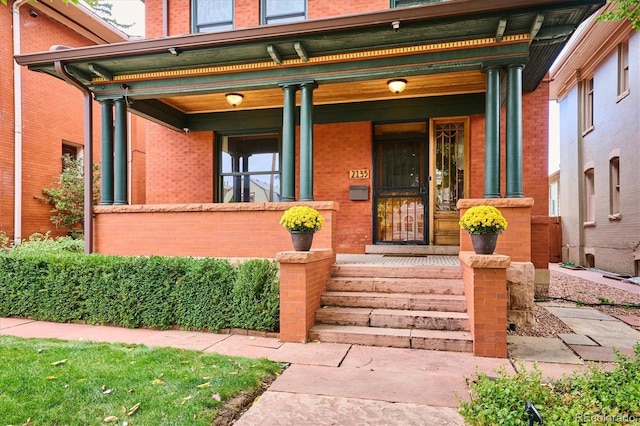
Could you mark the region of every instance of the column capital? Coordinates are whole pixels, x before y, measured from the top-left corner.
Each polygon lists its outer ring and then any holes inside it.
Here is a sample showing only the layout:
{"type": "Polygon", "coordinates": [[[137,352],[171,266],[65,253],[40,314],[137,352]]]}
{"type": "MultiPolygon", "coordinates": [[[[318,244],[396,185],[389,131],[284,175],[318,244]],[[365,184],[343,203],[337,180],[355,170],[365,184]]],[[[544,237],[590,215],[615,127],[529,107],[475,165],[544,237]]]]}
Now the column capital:
{"type": "Polygon", "coordinates": [[[293,87],[297,89],[302,88],[300,87],[306,86],[313,85],[314,88],[318,87],[318,85],[316,81],[312,79],[301,79],[297,80],[291,80],[283,82],[278,83],[278,86],[284,89],[287,88],[293,87]]]}

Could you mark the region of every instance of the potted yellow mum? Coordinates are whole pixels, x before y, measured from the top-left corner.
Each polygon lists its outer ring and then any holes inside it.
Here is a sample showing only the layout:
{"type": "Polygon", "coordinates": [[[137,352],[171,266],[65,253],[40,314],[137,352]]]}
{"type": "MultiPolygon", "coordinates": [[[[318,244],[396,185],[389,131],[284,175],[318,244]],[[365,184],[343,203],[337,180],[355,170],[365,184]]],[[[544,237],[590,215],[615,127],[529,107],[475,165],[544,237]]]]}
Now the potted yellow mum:
{"type": "Polygon", "coordinates": [[[295,206],[286,210],[283,214],[280,220],[281,225],[290,232],[295,251],[309,251],[311,247],[314,233],[322,229],[324,223],[324,219],[317,210],[307,206],[295,206]]]}
{"type": "Polygon", "coordinates": [[[459,224],[461,228],[466,230],[470,233],[475,252],[478,254],[493,254],[497,241],[497,236],[507,229],[508,223],[498,208],[487,205],[480,205],[469,208],[460,219],[459,224]]]}

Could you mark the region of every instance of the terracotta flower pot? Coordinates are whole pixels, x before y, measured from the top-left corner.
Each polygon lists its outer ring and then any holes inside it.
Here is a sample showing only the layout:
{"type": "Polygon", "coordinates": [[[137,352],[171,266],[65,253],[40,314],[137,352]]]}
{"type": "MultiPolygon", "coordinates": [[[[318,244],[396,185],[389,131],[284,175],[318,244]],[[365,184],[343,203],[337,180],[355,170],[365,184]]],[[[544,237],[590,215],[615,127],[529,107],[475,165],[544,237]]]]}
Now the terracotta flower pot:
{"type": "Polygon", "coordinates": [[[309,251],[312,245],[314,233],[312,232],[290,231],[291,236],[293,245],[295,251],[309,251]]]}
{"type": "Polygon", "coordinates": [[[486,255],[494,253],[497,242],[498,234],[470,234],[474,250],[476,254],[482,254],[486,255]]]}

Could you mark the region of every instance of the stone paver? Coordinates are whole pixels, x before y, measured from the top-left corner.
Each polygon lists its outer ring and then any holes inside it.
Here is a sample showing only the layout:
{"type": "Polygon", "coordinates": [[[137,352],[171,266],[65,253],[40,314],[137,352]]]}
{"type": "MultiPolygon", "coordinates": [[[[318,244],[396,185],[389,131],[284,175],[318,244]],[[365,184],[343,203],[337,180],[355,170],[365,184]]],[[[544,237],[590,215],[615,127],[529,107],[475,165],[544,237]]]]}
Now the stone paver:
{"type": "MultiPolygon", "coordinates": [[[[571,345],[571,347],[580,357],[586,361],[607,362],[612,362],[616,359],[612,347],[598,346],[571,345]]],[[[622,354],[629,356],[633,356],[634,354],[633,350],[629,348],[619,348],[618,351],[622,354]]]]}
{"type": "Polygon", "coordinates": [[[320,342],[313,342],[309,343],[285,343],[267,357],[272,361],[285,362],[296,364],[302,364],[338,367],[345,357],[351,346],[347,344],[320,342]]]}
{"type": "Polygon", "coordinates": [[[640,316],[636,315],[616,315],[616,317],[620,320],[633,327],[640,327],[640,316]]]}
{"type": "Polygon", "coordinates": [[[463,419],[454,408],[446,407],[437,407],[408,403],[394,403],[382,401],[307,394],[267,391],[253,405],[234,425],[238,426],[271,425],[290,426],[313,425],[317,426],[342,425],[364,426],[381,425],[391,426],[456,425],[465,425],[463,419]]]}
{"type": "Polygon", "coordinates": [[[596,346],[599,345],[587,336],[579,334],[572,334],[558,334],[558,336],[565,344],[570,345],[594,345],[596,346]]]}
{"type": "MultiPolygon", "coordinates": [[[[36,320],[17,318],[0,318],[0,330],[14,327],[32,322],[36,320]]],[[[1,331],[0,334],[2,334],[1,331]]]]}
{"type": "Polygon", "coordinates": [[[602,320],[566,317],[560,319],[566,324],[576,333],[588,336],[597,343],[602,346],[631,348],[640,341],[640,332],[627,325],[617,320],[602,320]]]}
{"type": "Polygon", "coordinates": [[[554,315],[561,319],[568,318],[593,319],[600,320],[606,320],[615,321],[615,318],[608,315],[595,309],[588,307],[566,307],[550,306],[546,306],[545,309],[554,315]]]}
{"type": "Polygon", "coordinates": [[[516,364],[516,368],[519,372],[523,366],[529,373],[536,368],[542,373],[542,381],[546,381],[546,382],[559,379],[566,375],[570,375],[574,372],[587,370],[589,366],[585,364],[563,364],[552,362],[526,361],[518,361],[516,364]]]}
{"type": "Polygon", "coordinates": [[[230,337],[230,335],[201,332],[197,332],[173,330],[165,330],[157,333],[144,341],[145,346],[172,347],[191,350],[204,350],[230,337]]]}
{"type": "Polygon", "coordinates": [[[510,372],[514,371],[508,359],[481,357],[477,357],[469,353],[394,348],[353,346],[342,363],[342,367],[360,368],[374,370],[397,371],[412,371],[430,374],[449,374],[455,377],[470,376],[478,370],[490,375],[503,366],[510,372]]]}
{"type": "Polygon", "coordinates": [[[318,366],[294,365],[290,367],[271,385],[270,390],[278,392],[287,392],[316,395],[324,395],[392,402],[399,402],[419,404],[442,407],[457,407],[459,403],[458,397],[468,399],[468,393],[463,375],[456,376],[431,374],[409,370],[401,372],[358,368],[334,368],[318,366]]]}
{"type": "Polygon", "coordinates": [[[510,357],[516,360],[560,363],[567,364],[581,364],[582,362],[560,339],[553,338],[516,336],[507,336],[507,340],[510,357]]]}
{"type": "Polygon", "coordinates": [[[209,352],[214,352],[226,355],[235,356],[242,356],[252,358],[268,358],[279,348],[284,344],[277,339],[273,338],[233,335],[229,335],[229,337],[211,346],[204,351],[209,352]]]}

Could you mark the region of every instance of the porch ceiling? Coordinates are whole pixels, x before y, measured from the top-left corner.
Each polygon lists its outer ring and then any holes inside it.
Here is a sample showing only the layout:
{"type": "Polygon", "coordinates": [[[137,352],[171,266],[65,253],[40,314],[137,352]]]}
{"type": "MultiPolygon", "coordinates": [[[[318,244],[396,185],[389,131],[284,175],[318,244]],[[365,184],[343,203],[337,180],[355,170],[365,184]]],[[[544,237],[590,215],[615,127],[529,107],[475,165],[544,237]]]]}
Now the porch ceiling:
{"type": "Polygon", "coordinates": [[[254,27],[225,32],[169,37],[70,49],[66,48],[15,57],[19,64],[58,77],[55,66],[58,62],[80,84],[92,91],[98,100],[126,96],[133,102],[131,110],[174,128],[179,128],[190,114],[221,112],[232,109],[225,101],[224,92],[243,92],[244,101],[236,110],[281,107],[282,92],[278,85],[282,82],[313,79],[320,84],[314,95],[314,103],[325,104],[398,98],[387,89],[386,80],[400,76],[409,82],[401,97],[419,97],[484,92],[483,67],[517,62],[524,63],[524,89],[530,91],[535,89],[577,25],[604,4],[605,0],[495,0],[482,2],[475,0],[452,0],[429,5],[289,24],[254,27]],[[393,31],[393,21],[399,21],[399,30],[393,31]]]}

